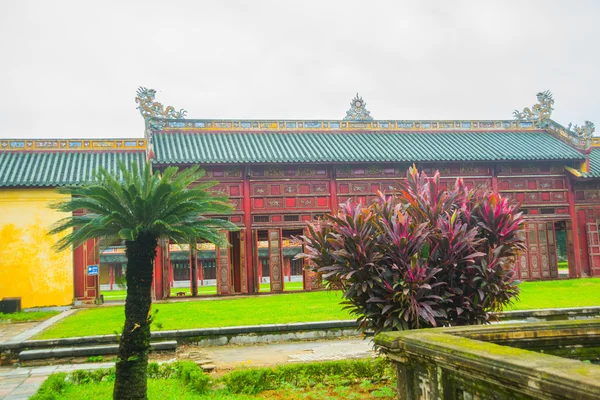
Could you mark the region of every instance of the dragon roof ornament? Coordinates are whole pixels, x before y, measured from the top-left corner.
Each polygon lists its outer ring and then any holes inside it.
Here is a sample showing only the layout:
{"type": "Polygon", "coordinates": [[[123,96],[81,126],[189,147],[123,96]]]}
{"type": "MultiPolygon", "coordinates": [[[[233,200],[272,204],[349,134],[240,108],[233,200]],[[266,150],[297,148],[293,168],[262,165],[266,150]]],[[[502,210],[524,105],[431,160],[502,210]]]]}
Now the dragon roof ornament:
{"type": "Polygon", "coordinates": [[[516,120],[527,121],[531,121],[538,129],[547,129],[557,134],[575,146],[581,149],[588,149],[591,145],[591,139],[595,131],[595,125],[589,121],[585,121],[583,126],[574,125],[570,123],[566,128],[550,119],[553,109],[554,100],[550,91],[546,90],[537,94],[538,103],[531,108],[526,108],[521,112],[515,110],[513,115],[516,120]]]}
{"type": "Polygon", "coordinates": [[[366,108],[366,102],[363,101],[362,97],[359,97],[358,92],[355,97],[350,104],[351,104],[351,108],[346,112],[346,116],[343,118],[344,120],[363,121],[369,121],[374,120],[370,113],[366,108]]]}
{"type": "Polygon", "coordinates": [[[163,104],[154,101],[156,93],[155,89],[148,89],[144,87],[139,87],[137,91],[135,100],[138,105],[137,109],[138,109],[145,120],[156,118],[181,119],[185,118],[187,111],[183,109],[176,111],[174,107],[170,106],[164,107],[163,104]]]}
{"type": "Polygon", "coordinates": [[[514,118],[518,120],[524,120],[533,122],[537,127],[542,129],[548,127],[548,126],[553,109],[554,100],[550,91],[546,89],[546,91],[537,93],[537,97],[538,103],[534,105],[531,109],[528,107],[524,108],[522,112],[515,110],[513,113],[514,118]]]}
{"type": "Polygon", "coordinates": [[[573,126],[570,122],[567,128],[568,131],[574,133],[578,137],[585,140],[590,140],[593,135],[595,131],[595,124],[589,121],[585,121],[584,125],[580,127],[577,125],[573,126]]]}

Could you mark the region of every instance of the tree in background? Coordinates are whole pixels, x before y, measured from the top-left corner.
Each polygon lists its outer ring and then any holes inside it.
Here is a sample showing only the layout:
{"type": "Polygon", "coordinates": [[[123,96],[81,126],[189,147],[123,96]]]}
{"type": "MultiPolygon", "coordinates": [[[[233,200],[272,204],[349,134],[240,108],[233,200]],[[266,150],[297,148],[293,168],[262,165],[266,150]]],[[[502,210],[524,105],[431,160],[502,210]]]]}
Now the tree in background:
{"type": "Polygon", "coordinates": [[[306,251],[303,255],[329,288],[342,290],[345,305],[358,318],[362,328],[376,331],[413,329],[428,327],[487,323],[492,311],[498,311],[519,297],[518,282],[513,280],[515,255],[526,248],[519,233],[525,224],[517,205],[496,193],[468,190],[462,180],[458,179],[452,190],[441,190],[439,172],[431,178],[413,167],[409,169],[406,180],[397,196],[385,196],[380,193],[379,199],[368,206],[347,202],[341,205],[338,215],[326,215],[323,221],[309,226],[308,234],[302,237],[306,251]]]}
{"type": "Polygon", "coordinates": [[[205,174],[196,167],[179,172],[176,166],[152,173],[150,164],[146,163],[141,169],[134,163],[128,169],[122,162],[119,166],[120,174],[113,175],[104,169],[100,169],[93,182],[82,186],[65,188],[61,190],[71,195],[71,199],[52,205],[53,208],[72,215],[62,219],[51,229],[50,234],[69,231],[55,246],[60,250],[78,246],[87,240],[95,238],[107,243],[125,242],[127,261],[126,277],[127,291],[125,306],[125,322],[120,341],[114,390],[114,399],[147,399],[147,368],[150,337],[153,266],[159,239],[165,238],[176,244],[193,244],[197,239],[211,242],[219,246],[228,246],[227,239],[219,232],[223,230],[237,230],[236,226],[227,221],[205,216],[209,214],[229,214],[233,209],[226,196],[215,196],[206,190],[218,182],[198,182],[205,174]],[[78,210],[85,210],[84,215],[73,215],[78,210]]]}

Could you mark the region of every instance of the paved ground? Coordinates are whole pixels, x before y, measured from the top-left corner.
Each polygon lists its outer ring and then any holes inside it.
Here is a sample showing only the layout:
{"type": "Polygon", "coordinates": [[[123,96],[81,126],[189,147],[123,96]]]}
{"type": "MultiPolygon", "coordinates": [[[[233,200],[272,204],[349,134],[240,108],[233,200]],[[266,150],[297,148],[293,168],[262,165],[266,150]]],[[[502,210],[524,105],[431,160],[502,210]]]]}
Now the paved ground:
{"type": "Polygon", "coordinates": [[[9,343],[13,342],[17,343],[28,340],[50,326],[78,311],[74,309],[70,309],[41,322],[22,323],[10,324],[0,324],[0,343],[9,343]]]}
{"type": "MultiPolygon", "coordinates": [[[[210,359],[218,369],[228,369],[243,365],[248,366],[263,366],[294,362],[317,361],[361,358],[373,355],[371,340],[350,339],[337,340],[306,342],[293,342],[262,345],[242,346],[205,347],[201,349],[202,355],[210,359]]],[[[78,369],[90,369],[109,368],[115,363],[87,363],[85,364],[59,365],[38,367],[21,367],[17,368],[5,367],[0,368],[0,399],[13,400],[27,399],[37,392],[38,388],[49,375],[56,372],[71,372],[78,369]]]]}
{"type": "Polygon", "coordinates": [[[0,324],[0,344],[7,342],[10,340],[12,341],[14,337],[16,337],[40,324],[40,322],[24,322],[22,323],[4,323],[0,324]]]}
{"type": "Polygon", "coordinates": [[[202,352],[218,369],[228,369],[243,365],[258,366],[265,366],[290,362],[302,362],[361,358],[373,356],[372,341],[358,339],[334,340],[279,343],[263,345],[210,347],[203,348],[202,352]]]}
{"type": "Polygon", "coordinates": [[[26,368],[0,368],[0,399],[11,400],[18,400],[27,399],[35,394],[40,386],[50,374],[57,372],[72,372],[78,369],[91,369],[108,368],[115,364],[112,363],[101,363],[97,364],[62,365],[26,368]]]}

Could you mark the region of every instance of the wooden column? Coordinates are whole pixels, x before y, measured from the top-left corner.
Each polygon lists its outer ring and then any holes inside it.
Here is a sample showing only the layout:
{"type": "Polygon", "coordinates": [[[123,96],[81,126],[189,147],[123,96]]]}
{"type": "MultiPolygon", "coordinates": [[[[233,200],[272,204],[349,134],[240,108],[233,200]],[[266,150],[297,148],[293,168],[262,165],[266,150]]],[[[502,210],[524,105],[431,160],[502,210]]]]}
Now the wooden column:
{"type": "Polygon", "coordinates": [[[574,259],[575,263],[574,270],[570,265],[569,270],[569,277],[573,278],[576,277],[581,277],[581,247],[582,243],[579,230],[579,225],[575,208],[575,194],[573,182],[571,177],[567,177],[567,188],[568,186],[567,198],[569,205],[569,212],[572,223],[571,225],[572,229],[572,244],[574,252],[574,259]]]}
{"type": "Polygon", "coordinates": [[[282,266],[283,259],[282,244],[282,235],[281,228],[268,229],[268,241],[269,259],[270,281],[270,288],[271,292],[282,292],[284,288],[284,284],[282,266]]]}
{"type": "Polygon", "coordinates": [[[197,262],[197,252],[196,248],[197,244],[193,243],[190,247],[190,256],[189,260],[190,266],[190,292],[192,297],[196,297],[198,294],[198,285],[197,262]]]}
{"type": "Polygon", "coordinates": [[[291,282],[291,257],[285,258],[284,256],[284,260],[286,261],[287,274],[288,278],[288,282],[291,282]]]}
{"type": "Polygon", "coordinates": [[[337,187],[335,173],[335,167],[331,165],[330,170],[330,181],[329,181],[331,201],[331,206],[332,214],[335,215],[337,214],[338,206],[339,206],[337,194],[337,187]]]}
{"type": "Polygon", "coordinates": [[[114,264],[109,264],[109,290],[113,291],[114,279],[114,264]]]}
{"type": "Polygon", "coordinates": [[[248,269],[246,253],[246,233],[247,229],[242,229],[239,235],[240,244],[239,249],[239,255],[240,287],[240,293],[248,293],[248,269]]]}
{"type": "Polygon", "coordinates": [[[203,279],[204,281],[203,274],[203,263],[202,259],[197,258],[198,266],[198,268],[200,284],[201,286],[205,286],[204,285],[203,279]]]}
{"type": "Polygon", "coordinates": [[[240,234],[240,238],[244,241],[241,245],[245,255],[244,259],[246,271],[246,287],[247,293],[253,294],[258,292],[258,288],[255,285],[254,268],[253,245],[254,243],[252,233],[251,197],[250,190],[250,172],[248,167],[247,167],[244,174],[243,191],[243,223],[246,229],[240,234]]]}
{"type": "Polygon", "coordinates": [[[156,256],[154,262],[153,287],[153,298],[158,300],[164,298],[163,277],[163,249],[159,241],[159,244],[156,249],[156,256]]]}
{"type": "Polygon", "coordinates": [[[492,190],[496,193],[498,193],[499,188],[498,187],[498,180],[497,173],[498,165],[496,164],[491,168],[492,172],[492,190]]]}
{"type": "MultiPolygon", "coordinates": [[[[303,259],[303,269],[302,273],[303,277],[303,289],[306,290],[312,290],[312,271],[308,270],[309,263],[308,259],[304,258],[303,259]]],[[[303,230],[303,235],[306,236],[308,235],[309,231],[307,227],[306,226],[303,230]]],[[[304,251],[304,245],[303,247],[303,253],[304,251]]]]}

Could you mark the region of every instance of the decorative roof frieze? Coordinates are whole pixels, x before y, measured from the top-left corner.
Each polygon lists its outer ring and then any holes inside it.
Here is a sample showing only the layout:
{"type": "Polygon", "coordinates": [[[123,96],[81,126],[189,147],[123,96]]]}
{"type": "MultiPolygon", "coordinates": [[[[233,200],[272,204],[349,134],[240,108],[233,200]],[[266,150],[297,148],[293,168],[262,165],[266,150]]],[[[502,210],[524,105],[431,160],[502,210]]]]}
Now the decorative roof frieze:
{"type": "Polygon", "coordinates": [[[493,131],[500,130],[539,130],[532,121],[498,120],[380,120],[360,121],[338,120],[214,120],[206,119],[180,120],[162,119],[163,131],[260,131],[340,131],[484,131],[489,130],[493,131]]]}
{"type": "Polygon", "coordinates": [[[0,151],[100,151],[104,150],[115,151],[121,151],[144,150],[146,146],[146,139],[130,139],[37,139],[33,140],[15,139],[0,139],[0,151]]]}

